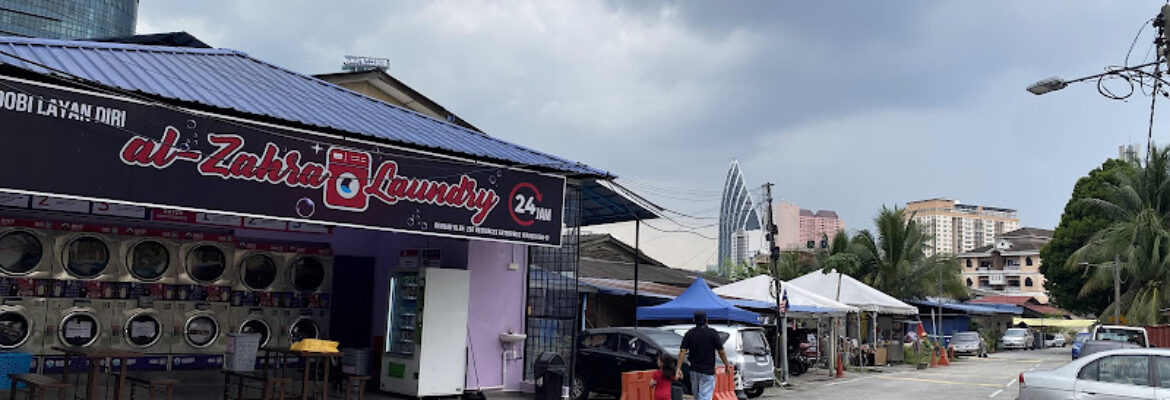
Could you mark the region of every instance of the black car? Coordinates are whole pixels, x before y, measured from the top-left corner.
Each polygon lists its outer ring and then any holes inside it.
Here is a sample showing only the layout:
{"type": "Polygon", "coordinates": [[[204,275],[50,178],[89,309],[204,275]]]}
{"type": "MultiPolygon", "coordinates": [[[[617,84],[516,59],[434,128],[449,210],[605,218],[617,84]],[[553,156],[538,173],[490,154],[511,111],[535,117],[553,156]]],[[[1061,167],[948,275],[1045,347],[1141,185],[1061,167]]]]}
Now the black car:
{"type": "MultiPolygon", "coordinates": [[[[683,337],[673,332],[652,328],[610,327],[587,330],[579,334],[576,367],[574,371],[573,392],[570,397],[574,400],[586,400],[590,392],[621,396],[621,374],[625,372],[658,369],[657,358],[664,353],[677,357],[683,337]]],[[[682,386],[684,391],[689,392],[688,366],[684,365],[682,380],[675,382],[682,386]]]]}

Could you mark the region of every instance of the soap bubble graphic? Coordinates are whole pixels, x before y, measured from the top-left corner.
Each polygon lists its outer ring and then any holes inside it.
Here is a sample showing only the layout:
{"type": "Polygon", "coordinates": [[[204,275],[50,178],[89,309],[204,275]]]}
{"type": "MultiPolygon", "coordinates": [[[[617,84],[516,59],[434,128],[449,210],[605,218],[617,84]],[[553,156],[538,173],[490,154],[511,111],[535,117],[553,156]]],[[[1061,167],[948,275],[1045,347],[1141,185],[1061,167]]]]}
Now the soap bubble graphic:
{"type": "Polygon", "coordinates": [[[498,170],[497,170],[495,174],[489,176],[489,181],[493,186],[497,184],[497,182],[502,176],[502,171],[498,170]]]}
{"type": "Polygon", "coordinates": [[[421,214],[421,210],[416,208],[411,216],[407,220],[407,227],[415,227],[417,224],[421,229],[425,230],[427,225],[422,219],[421,214]]]}
{"type": "Polygon", "coordinates": [[[188,129],[195,129],[197,126],[196,120],[190,119],[188,121],[187,119],[186,125],[188,129]]]}
{"type": "Polygon", "coordinates": [[[315,212],[315,205],[314,201],[308,198],[300,198],[296,203],[295,208],[298,215],[303,218],[308,218],[312,216],[315,212]]]}

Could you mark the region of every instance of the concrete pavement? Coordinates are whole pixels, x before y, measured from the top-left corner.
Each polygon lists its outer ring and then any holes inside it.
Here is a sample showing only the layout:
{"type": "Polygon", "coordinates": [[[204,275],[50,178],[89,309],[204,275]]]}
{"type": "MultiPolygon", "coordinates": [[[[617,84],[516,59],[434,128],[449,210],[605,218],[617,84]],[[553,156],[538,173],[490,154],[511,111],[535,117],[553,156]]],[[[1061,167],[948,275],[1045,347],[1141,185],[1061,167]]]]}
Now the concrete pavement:
{"type": "Polygon", "coordinates": [[[847,373],[845,378],[835,379],[814,375],[805,382],[795,381],[793,387],[786,389],[769,389],[763,398],[840,399],[891,400],[920,399],[1016,399],[1018,392],[1017,383],[1020,372],[1036,369],[1052,369],[1070,361],[1068,347],[1029,351],[1014,351],[992,354],[986,359],[969,357],[953,362],[951,366],[922,370],[906,368],[887,368],[882,372],[860,373],[847,373]]]}

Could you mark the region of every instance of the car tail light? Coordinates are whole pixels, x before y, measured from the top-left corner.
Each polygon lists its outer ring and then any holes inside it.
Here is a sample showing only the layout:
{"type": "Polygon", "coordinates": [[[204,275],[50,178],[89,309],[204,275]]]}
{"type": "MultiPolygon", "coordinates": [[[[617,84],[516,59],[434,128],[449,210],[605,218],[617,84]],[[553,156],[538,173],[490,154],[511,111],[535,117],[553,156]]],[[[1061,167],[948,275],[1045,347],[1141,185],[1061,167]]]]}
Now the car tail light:
{"type": "Polygon", "coordinates": [[[1018,382],[1021,388],[1023,388],[1025,385],[1025,381],[1023,372],[1019,374],[1018,382]]]}

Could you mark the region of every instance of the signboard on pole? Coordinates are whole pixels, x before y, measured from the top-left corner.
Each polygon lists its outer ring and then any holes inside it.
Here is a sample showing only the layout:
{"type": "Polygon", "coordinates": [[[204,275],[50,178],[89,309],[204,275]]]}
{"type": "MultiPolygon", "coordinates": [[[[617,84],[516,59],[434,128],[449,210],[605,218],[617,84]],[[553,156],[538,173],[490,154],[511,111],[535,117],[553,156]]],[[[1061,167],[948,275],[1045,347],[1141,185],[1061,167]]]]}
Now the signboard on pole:
{"type": "Polygon", "coordinates": [[[311,223],[552,246],[560,245],[566,179],[560,176],[467,161],[392,147],[385,144],[324,134],[141,102],[136,100],[0,76],[0,126],[4,126],[0,156],[0,192],[60,198],[51,208],[68,207],[72,199],[220,214],[240,218],[263,218],[285,222],[311,223]]]}

